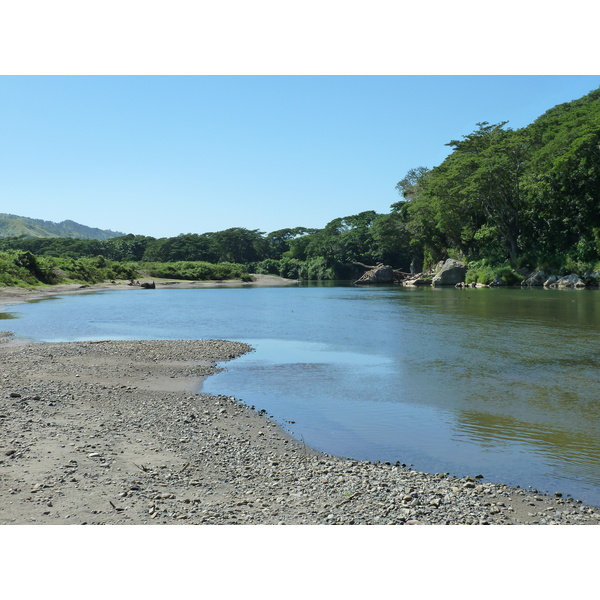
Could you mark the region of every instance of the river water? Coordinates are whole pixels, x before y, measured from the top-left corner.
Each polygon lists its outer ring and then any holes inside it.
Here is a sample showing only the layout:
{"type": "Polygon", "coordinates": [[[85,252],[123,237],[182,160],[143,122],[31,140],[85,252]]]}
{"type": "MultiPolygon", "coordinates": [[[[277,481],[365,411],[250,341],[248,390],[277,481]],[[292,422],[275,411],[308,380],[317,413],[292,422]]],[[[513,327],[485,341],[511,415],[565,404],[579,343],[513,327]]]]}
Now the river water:
{"type": "Polygon", "coordinates": [[[127,290],[59,296],[12,307],[0,315],[0,328],[39,342],[111,339],[227,339],[248,342],[257,350],[224,365],[226,370],[205,380],[202,391],[235,396],[265,412],[307,445],[330,453],[364,460],[405,463],[419,470],[460,475],[483,475],[485,480],[569,495],[600,507],[600,292],[529,289],[450,289],[305,285],[287,288],[254,288],[127,290]]]}

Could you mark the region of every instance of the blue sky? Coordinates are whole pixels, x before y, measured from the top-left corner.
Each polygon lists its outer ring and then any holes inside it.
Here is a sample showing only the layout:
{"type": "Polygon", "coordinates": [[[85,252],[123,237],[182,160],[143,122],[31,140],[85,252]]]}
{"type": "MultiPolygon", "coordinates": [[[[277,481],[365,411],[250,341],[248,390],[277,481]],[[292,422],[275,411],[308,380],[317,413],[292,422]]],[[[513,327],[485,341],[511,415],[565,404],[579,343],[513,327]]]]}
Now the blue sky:
{"type": "Polygon", "coordinates": [[[445,144],[474,130],[478,121],[505,122],[512,128],[523,127],[556,104],[573,100],[600,86],[600,76],[369,76],[0,76],[0,212],[56,221],[70,219],[93,227],[161,237],[242,227],[268,232],[289,226],[322,227],[335,218],[369,210],[386,213],[398,197],[395,185],[411,167],[438,165],[450,151],[445,144]]]}

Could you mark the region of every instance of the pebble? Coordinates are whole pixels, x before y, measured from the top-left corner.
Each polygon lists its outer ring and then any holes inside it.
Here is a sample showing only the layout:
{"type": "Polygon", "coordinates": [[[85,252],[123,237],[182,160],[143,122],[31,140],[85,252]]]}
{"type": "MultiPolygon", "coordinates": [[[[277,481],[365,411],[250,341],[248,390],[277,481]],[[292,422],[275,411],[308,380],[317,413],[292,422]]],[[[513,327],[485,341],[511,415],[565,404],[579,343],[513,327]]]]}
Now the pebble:
{"type": "Polygon", "coordinates": [[[0,413],[5,416],[2,432],[10,443],[0,464],[0,522],[55,523],[58,518],[91,524],[301,524],[405,524],[409,525],[438,524],[598,524],[599,509],[580,505],[553,492],[552,496],[483,481],[480,474],[462,479],[444,474],[424,474],[403,463],[370,463],[318,453],[284,432],[262,411],[253,410],[234,397],[153,388],[147,380],[196,381],[218,370],[214,363],[252,350],[244,344],[219,340],[196,341],[118,341],[0,346],[4,383],[0,383],[0,413]],[[90,460],[79,466],[72,460],[81,448],[90,460]],[[24,405],[36,396],[54,404],[30,403],[25,412],[24,405]],[[45,469],[30,469],[41,460],[47,461],[45,469]],[[54,516],[47,514],[46,506],[54,506],[54,516]],[[15,501],[11,506],[5,494],[15,501]]]}

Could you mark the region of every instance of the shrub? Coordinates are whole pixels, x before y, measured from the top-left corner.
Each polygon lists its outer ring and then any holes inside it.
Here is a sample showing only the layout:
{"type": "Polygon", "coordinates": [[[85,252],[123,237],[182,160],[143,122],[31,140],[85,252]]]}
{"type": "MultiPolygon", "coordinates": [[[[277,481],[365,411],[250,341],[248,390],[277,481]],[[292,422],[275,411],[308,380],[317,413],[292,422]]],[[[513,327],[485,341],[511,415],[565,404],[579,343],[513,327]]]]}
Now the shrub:
{"type": "Polygon", "coordinates": [[[237,279],[248,278],[249,276],[244,265],[225,262],[214,264],[201,261],[180,261],[172,263],[143,263],[143,267],[147,272],[148,276],[152,277],[177,279],[186,280],[208,280],[237,279]]]}
{"type": "Polygon", "coordinates": [[[465,279],[466,283],[478,283],[486,285],[490,285],[498,276],[508,285],[516,285],[520,283],[523,277],[514,272],[513,268],[509,264],[505,263],[501,265],[491,265],[484,259],[477,261],[473,261],[468,264],[468,268],[465,279]]]}

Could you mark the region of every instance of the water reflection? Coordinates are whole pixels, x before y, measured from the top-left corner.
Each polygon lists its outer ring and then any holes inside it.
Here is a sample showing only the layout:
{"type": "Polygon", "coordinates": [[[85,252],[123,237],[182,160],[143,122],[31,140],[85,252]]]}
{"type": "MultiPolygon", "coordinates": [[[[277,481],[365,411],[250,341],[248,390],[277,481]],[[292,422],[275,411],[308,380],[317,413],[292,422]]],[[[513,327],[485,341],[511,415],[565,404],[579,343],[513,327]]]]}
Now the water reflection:
{"type": "Polygon", "coordinates": [[[519,420],[506,415],[495,415],[483,412],[471,411],[461,411],[458,415],[456,426],[456,439],[467,439],[479,445],[483,449],[489,449],[516,443],[531,445],[534,451],[542,455],[548,459],[548,464],[554,464],[576,458],[582,463],[593,466],[596,470],[600,464],[600,450],[597,437],[584,432],[519,420]]]}

